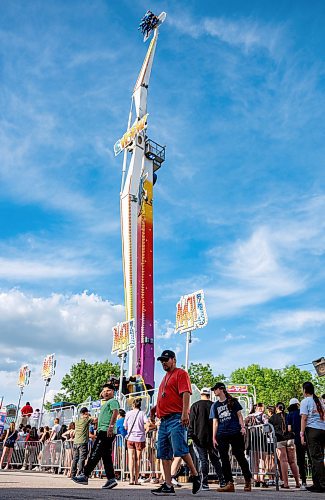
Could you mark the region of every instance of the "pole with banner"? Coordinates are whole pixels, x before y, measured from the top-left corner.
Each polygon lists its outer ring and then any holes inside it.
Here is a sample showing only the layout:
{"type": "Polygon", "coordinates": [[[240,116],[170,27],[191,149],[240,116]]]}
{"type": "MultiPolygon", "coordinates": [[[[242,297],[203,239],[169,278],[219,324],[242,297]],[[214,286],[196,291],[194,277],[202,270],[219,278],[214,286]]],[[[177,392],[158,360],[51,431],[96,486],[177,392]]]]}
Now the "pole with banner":
{"type": "Polygon", "coordinates": [[[111,353],[119,355],[121,364],[120,373],[119,396],[120,402],[122,398],[122,387],[123,381],[124,365],[126,357],[128,353],[132,352],[135,347],[135,322],[133,318],[131,320],[119,323],[112,328],[113,338],[112,349],[111,353]]]}
{"type": "Polygon", "coordinates": [[[55,372],[56,365],[55,354],[53,353],[54,354],[47,355],[44,359],[43,361],[41,374],[43,379],[45,382],[43,395],[40,415],[38,423],[38,430],[41,426],[43,416],[44,404],[46,393],[47,388],[49,385],[52,377],[54,376],[55,372]]]}
{"type": "Polygon", "coordinates": [[[15,420],[15,424],[17,423],[18,415],[19,417],[19,412],[21,401],[24,391],[24,387],[29,384],[30,374],[31,373],[29,368],[28,365],[22,365],[19,371],[19,375],[17,385],[19,386],[20,390],[19,398],[17,408],[16,416],[15,420]]]}
{"type": "Polygon", "coordinates": [[[203,290],[201,290],[191,294],[182,296],[176,306],[176,318],[175,333],[186,333],[186,347],[185,368],[188,372],[189,364],[189,347],[192,341],[192,332],[198,328],[202,328],[207,325],[208,319],[206,310],[203,290]]]}
{"type": "Polygon", "coordinates": [[[187,331],[186,334],[186,346],[185,363],[185,367],[186,371],[188,371],[189,363],[189,347],[192,342],[192,333],[191,331],[187,331]]]}
{"type": "Polygon", "coordinates": [[[4,429],[6,421],[7,414],[6,409],[1,406],[0,409],[0,433],[3,434],[4,429]]]}

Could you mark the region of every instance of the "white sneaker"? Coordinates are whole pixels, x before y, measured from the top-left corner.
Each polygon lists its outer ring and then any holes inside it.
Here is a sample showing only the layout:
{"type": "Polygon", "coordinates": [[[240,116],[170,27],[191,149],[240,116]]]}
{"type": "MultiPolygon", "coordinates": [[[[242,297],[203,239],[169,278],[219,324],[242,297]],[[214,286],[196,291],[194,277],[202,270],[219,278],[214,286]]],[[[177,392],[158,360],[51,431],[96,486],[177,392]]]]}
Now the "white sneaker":
{"type": "Polygon", "coordinates": [[[149,476],[148,478],[144,477],[140,477],[142,478],[139,478],[138,482],[141,484],[146,483],[150,481],[149,476]]]}
{"type": "Polygon", "coordinates": [[[303,491],[307,491],[307,487],[306,483],[302,483],[300,487],[300,490],[303,491]]]}
{"type": "Polygon", "coordinates": [[[24,466],[22,466],[20,470],[26,470],[26,467],[24,466]]]}
{"type": "Polygon", "coordinates": [[[178,481],[174,478],[172,478],[171,481],[172,485],[180,488],[181,486],[180,482],[179,484],[178,481]]]}

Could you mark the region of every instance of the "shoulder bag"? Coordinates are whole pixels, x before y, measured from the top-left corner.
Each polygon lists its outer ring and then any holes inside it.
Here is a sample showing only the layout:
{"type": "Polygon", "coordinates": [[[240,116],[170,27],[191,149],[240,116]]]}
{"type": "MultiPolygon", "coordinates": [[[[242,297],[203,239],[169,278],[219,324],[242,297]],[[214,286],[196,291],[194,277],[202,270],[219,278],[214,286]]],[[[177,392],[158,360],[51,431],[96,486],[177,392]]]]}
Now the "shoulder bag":
{"type": "Polygon", "coordinates": [[[131,435],[132,431],[138,416],[140,412],[140,410],[138,410],[138,412],[135,417],[131,427],[129,431],[128,431],[126,436],[125,437],[125,441],[127,441],[128,440],[130,435],[131,435]]]}

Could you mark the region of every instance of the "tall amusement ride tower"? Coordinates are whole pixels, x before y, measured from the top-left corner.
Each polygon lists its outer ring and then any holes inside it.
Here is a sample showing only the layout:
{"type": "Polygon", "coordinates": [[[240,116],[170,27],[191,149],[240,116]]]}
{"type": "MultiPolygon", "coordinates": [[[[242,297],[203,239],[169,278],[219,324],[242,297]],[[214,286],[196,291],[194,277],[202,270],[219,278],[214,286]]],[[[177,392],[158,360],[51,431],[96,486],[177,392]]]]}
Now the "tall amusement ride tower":
{"type": "Polygon", "coordinates": [[[133,91],[127,130],[121,139],[114,145],[115,156],[124,150],[120,200],[122,249],[126,321],[134,319],[136,334],[135,348],[128,350],[128,370],[129,376],[137,374],[141,375],[147,385],[154,387],[154,301],[153,278],[153,188],[156,178],[156,172],[161,166],[165,158],[165,148],[148,138],[147,133],[147,101],[150,76],[158,39],[159,27],[166,18],[165,12],[157,16],[148,11],[142,21],[140,27],[146,39],[153,35],[133,91]]]}

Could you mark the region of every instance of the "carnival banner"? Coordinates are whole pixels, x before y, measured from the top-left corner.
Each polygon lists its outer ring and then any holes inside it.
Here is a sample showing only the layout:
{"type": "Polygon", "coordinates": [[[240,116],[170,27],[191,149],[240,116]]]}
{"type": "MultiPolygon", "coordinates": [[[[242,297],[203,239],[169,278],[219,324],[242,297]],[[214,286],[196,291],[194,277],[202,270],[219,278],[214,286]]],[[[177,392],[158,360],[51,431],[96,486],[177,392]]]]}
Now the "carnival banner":
{"type": "Polygon", "coordinates": [[[24,365],[20,368],[19,373],[19,375],[17,385],[21,388],[26,387],[24,386],[28,385],[30,376],[30,371],[28,365],[24,365]]]}
{"type": "Polygon", "coordinates": [[[147,120],[148,114],[145,114],[140,120],[136,120],[130,129],[128,129],[121,139],[117,141],[114,145],[114,151],[116,157],[123,149],[124,149],[131,144],[135,137],[143,130],[147,128],[147,120]]]}
{"type": "Polygon", "coordinates": [[[5,408],[1,409],[0,410],[0,436],[3,432],[6,420],[7,413],[5,408]]]}
{"type": "Polygon", "coordinates": [[[227,385],[227,392],[229,393],[244,394],[248,394],[248,385],[246,384],[240,384],[234,385],[231,384],[227,385]]]}
{"type": "Polygon", "coordinates": [[[42,371],[41,373],[43,380],[47,380],[52,378],[54,376],[55,372],[56,361],[55,360],[55,354],[50,354],[45,357],[43,361],[42,367],[42,371]]]}
{"type": "Polygon", "coordinates": [[[184,333],[195,330],[198,328],[202,328],[207,325],[208,319],[205,305],[204,294],[203,290],[200,290],[191,294],[182,296],[180,300],[176,306],[176,321],[175,332],[184,333]]]}
{"type": "Polygon", "coordinates": [[[135,324],[134,319],[130,319],[132,320],[119,323],[112,328],[113,338],[112,353],[115,353],[119,355],[127,352],[135,347],[135,324]]]}

